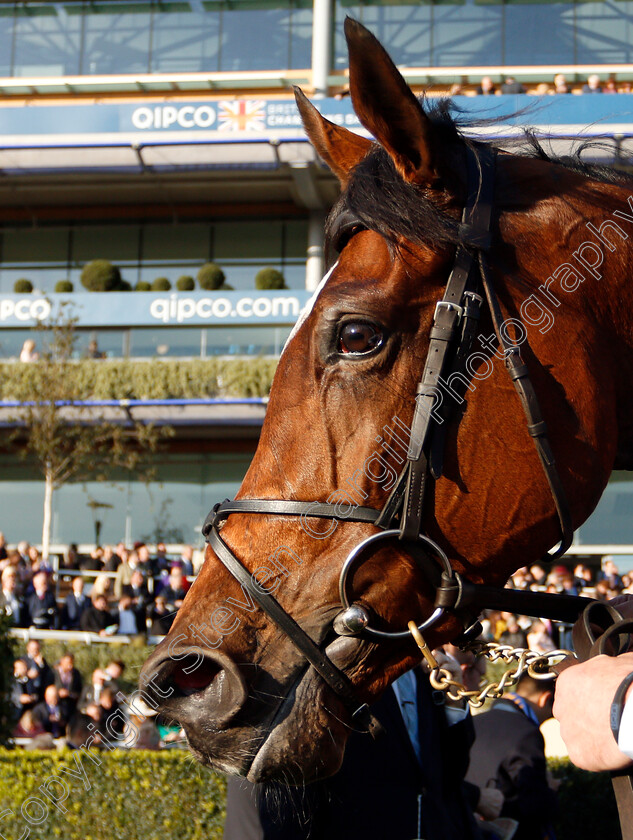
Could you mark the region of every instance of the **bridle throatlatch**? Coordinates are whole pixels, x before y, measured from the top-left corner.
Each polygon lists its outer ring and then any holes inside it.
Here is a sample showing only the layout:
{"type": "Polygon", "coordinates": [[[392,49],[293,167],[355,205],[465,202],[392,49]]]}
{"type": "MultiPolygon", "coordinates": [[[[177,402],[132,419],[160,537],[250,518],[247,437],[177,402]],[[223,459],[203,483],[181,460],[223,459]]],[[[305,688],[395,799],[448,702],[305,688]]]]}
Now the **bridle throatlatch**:
{"type": "MultiPolygon", "coordinates": [[[[492,243],[491,227],[494,193],[495,150],[484,144],[474,143],[467,148],[468,195],[459,230],[460,240],[442,299],[436,304],[426,361],[417,389],[406,463],[382,509],[356,507],[344,520],[372,524],[381,529],[358,544],[346,558],[339,577],[339,591],[343,610],[333,621],[333,631],[339,635],[360,636],[378,641],[411,639],[410,630],[386,631],[371,627],[368,609],[354,601],[350,583],[351,574],[378,544],[394,539],[405,546],[437,591],[432,614],[416,626],[420,633],[434,625],[448,611],[459,616],[465,631],[461,639],[467,640],[480,632],[476,617],[483,608],[499,609],[574,622],[589,600],[571,596],[518,591],[470,583],[453,570],[445,551],[421,531],[428,483],[442,474],[445,431],[451,412],[451,403],[438,400],[440,380],[463,372],[477,329],[482,305],[486,302],[507,368],[519,396],[531,435],[553,496],[561,530],[561,542],[555,550],[545,556],[548,561],[562,556],[571,544],[573,534],[570,510],[557,469],[537,398],[518,344],[508,337],[486,257],[492,243]]],[[[243,499],[216,504],[204,523],[203,534],[220,561],[274,622],[281,628],[350,711],[355,723],[374,733],[379,726],[364,703],[359,703],[353,684],[303,629],[253,577],[220,536],[220,525],[233,513],[311,517],[331,519],[341,518],[340,508],[332,503],[281,500],[243,499]]]]}

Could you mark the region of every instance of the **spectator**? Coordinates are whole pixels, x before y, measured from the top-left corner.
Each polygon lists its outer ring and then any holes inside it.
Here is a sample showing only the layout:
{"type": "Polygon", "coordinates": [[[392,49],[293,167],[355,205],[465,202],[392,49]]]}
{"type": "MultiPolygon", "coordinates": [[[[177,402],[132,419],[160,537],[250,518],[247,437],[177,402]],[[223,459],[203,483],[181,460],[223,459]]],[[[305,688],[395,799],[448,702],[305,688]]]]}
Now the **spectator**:
{"type": "Polygon", "coordinates": [[[70,543],[64,555],[62,563],[63,569],[72,570],[77,570],[79,567],[79,557],[76,543],[70,543]]]}
{"type": "Polygon", "coordinates": [[[25,541],[20,541],[17,545],[16,549],[18,558],[11,562],[18,567],[22,582],[29,581],[31,576],[30,567],[30,559],[28,555],[29,544],[25,541]]]}
{"type": "Polygon", "coordinates": [[[93,599],[97,594],[106,596],[107,597],[110,591],[111,579],[105,574],[101,574],[96,577],[91,590],[91,598],[93,599]]]}
{"type": "Polygon", "coordinates": [[[597,582],[604,581],[608,584],[609,589],[613,590],[622,589],[623,587],[623,583],[618,568],[611,557],[609,556],[603,558],[603,568],[597,573],[597,582]]]}
{"type": "Polygon", "coordinates": [[[94,338],[89,341],[88,347],[86,353],[86,358],[91,359],[101,359],[105,358],[106,354],[100,351],[98,346],[98,342],[96,338],[94,338]]]}
{"type": "Polygon", "coordinates": [[[561,577],[561,593],[574,596],[577,596],[581,594],[582,586],[578,584],[570,571],[567,569],[561,577]]]}
{"type": "Polygon", "coordinates": [[[539,564],[535,564],[530,567],[529,571],[532,578],[534,586],[541,587],[539,586],[544,586],[547,578],[547,574],[543,568],[539,564]]]}
{"type": "Polygon", "coordinates": [[[47,686],[54,684],[55,680],[53,671],[44,657],[41,651],[40,641],[32,639],[27,642],[27,661],[29,677],[38,683],[39,700],[43,700],[44,692],[47,686]]]}
{"type": "Polygon", "coordinates": [[[117,569],[116,577],[114,585],[114,595],[118,600],[121,596],[124,585],[130,585],[132,574],[137,563],[137,556],[136,552],[129,552],[124,549],[121,555],[121,561],[117,569]]]}
{"type": "Polygon", "coordinates": [[[12,734],[13,738],[33,738],[41,734],[45,731],[41,723],[36,721],[31,710],[26,710],[21,716],[17,725],[12,734]]]}
{"type": "Polygon", "coordinates": [[[494,84],[489,76],[484,76],[481,80],[480,84],[476,90],[476,95],[495,95],[496,91],[494,84]]]}
{"type": "Polygon", "coordinates": [[[136,727],[138,731],[138,736],[133,744],[133,748],[138,749],[150,750],[155,751],[160,749],[160,734],[155,724],[152,720],[133,717],[132,722],[136,727]]]}
{"type": "Polygon", "coordinates": [[[33,583],[34,593],[27,599],[27,606],[30,624],[40,629],[52,629],[56,627],[57,621],[57,604],[54,594],[50,591],[48,575],[43,570],[35,574],[33,578],[33,583]]]}
{"type": "Polygon", "coordinates": [[[183,602],[186,592],[185,583],[183,579],[183,573],[180,568],[174,567],[171,571],[166,585],[161,590],[160,594],[164,596],[166,600],[168,608],[175,610],[179,609],[183,602]]]}
{"type": "Polygon", "coordinates": [[[526,92],[524,86],[512,76],[507,76],[501,87],[501,94],[512,95],[523,94],[526,92]]]}
{"type": "Polygon", "coordinates": [[[121,690],[120,683],[123,674],[125,670],[125,663],[121,660],[111,660],[106,667],[105,672],[105,686],[111,689],[115,695],[121,690]]]}
{"type": "Polygon", "coordinates": [[[85,710],[89,715],[88,707],[93,704],[99,705],[100,697],[105,685],[107,678],[106,672],[102,668],[98,668],[93,671],[90,685],[84,686],[78,704],[79,708],[85,710]]]}
{"type": "Polygon", "coordinates": [[[45,690],[44,701],[35,706],[33,710],[33,718],[38,723],[48,732],[55,738],[61,737],[64,733],[68,721],[65,716],[60,702],[57,688],[53,685],[49,685],[45,690]]]}
{"type": "Polygon", "coordinates": [[[524,673],[520,679],[515,693],[509,693],[494,701],[491,710],[474,717],[476,738],[470,752],[470,764],[465,780],[483,788],[493,785],[505,796],[500,816],[518,820],[519,824],[513,840],[540,840],[548,834],[550,824],[557,808],[556,795],[550,786],[544,752],[544,741],[539,729],[539,723],[550,717],[553,694],[551,682],[536,680],[524,673]]]}
{"type": "Polygon", "coordinates": [[[25,363],[35,362],[39,359],[39,355],[36,351],[36,345],[35,341],[31,339],[28,339],[24,341],[19,357],[19,361],[25,363]]]}
{"type": "Polygon", "coordinates": [[[568,87],[565,75],[561,73],[559,73],[554,76],[554,94],[570,94],[571,92],[570,88],[568,87]]]}
{"type": "Polygon", "coordinates": [[[41,571],[45,572],[50,575],[53,575],[54,570],[49,560],[44,560],[38,550],[35,546],[29,546],[28,555],[30,562],[30,566],[31,574],[34,575],[41,571]]]}
{"type": "Polygon", "coordinates": [[[602,93],[602,89],[600,85],[600,79],[597,74],[593,74],[588,77],[587,83],[583,85],[582,92],[584,94],[598,94],[602,93]]]}
{"type": "Polygon", "coordinates": [[[40,682],[39,678],[34,679],[28,675],[29,668],[26,659],[19,658],[14,661],[14,667],[13,682],[11,692],[11,700],[16,712],[16,719],[21,718],[24,712],[33,708],[40,701],[40,682]]]}
{"type": "Polygon", "coordinates": [[[131,597],[136,607],[143,610],[145,612],[151,600],[151,597],[143,575],[141,571],[135,570],[132,574],[130,582],[122,587],[122,594],[127,595],[131,597]]]}
{"type": "Polygon", "coordinates": [[[115,694],[111,688],[103,687],[99,701],[100,712],[99,727],[100,734],[109,740],[120,737],[123,731],[125,723],[120,713],[119,706],[115,698],[115,694]]]}
{"type": "Polygon", "coordinates": [[[527,644],[530,650],[542,653],[547,653],[557,648],[543,621],[537,620],[531,624],[530,632],[527,635],[527,644]]]}
{"type": "Polygon", "coordinates": [[[157,575],[164,571],[168,571],[170,563],[167,555],[167,551],[165,543],[159,540],[156,547],[156,554],[154,560],[154,575],[157,575]]]}
{"type": "Polygon", "coordinates": [[[0,561],[3,561],[7,559],[8,555],[5,536],[3,532],[0,532],[0,561]]]}
{"type": "Polygon", "coordinates": [[[184,576],[190,576],[194,574],[193,559],[193,547],[189,545],[185,545],[182,550],[180,560],[181,569],[184,576]]]}
{"type": "Polygon", "coordinates": [[[527,638],[525,633],[521,628],[518,623],[517,617],[513,614],[509,614],[506,620],[506,630],[501,633],[499,641],[503,644],[511,645],[514,648],[527,648],[527,638]]]}
{"type": "Polygon", "coordinates": [[[625,82],[619,87],[618,92],[621,94],[630,94],[632,89],[632,86],[630,82],[625,82]]]}
{"type": "Polygon", "coordinates": [[[121,562],[121,559],[111,546],[105,546],[103,554],[103,571],[116,572],[121,562]]]}
{"type": "Polygon", "coordinates": [[[19,627],[23,627],[27,626],[28,613],[23,600],[19,595],[18,586],[18,572],[14,566],[8,565],[2,572],[1,580],[2,586],[0,593],[0,609],[3,608],[7,615],[11,616],[12,625],[19,627]]]}
{"type": "Polygon", "coordinates": [[[84,571],[99,571],[103,570],[103,564],[102,559],[103,555],[103,551],[101,547],[97,546],[92,550],[88,556],[83,556],[79,562],[80,569],[84,571]]]}
{"type": "Polygon", "coordinates": [[[133,606],[132,597],[123,594],[119,601],[115,621],[118,625],[117,629],[117,633],[121,635],[135,635],[143,630],[138,629],[136,613],[133,606]]]}
{"type": "Polygon", "coordinates": [[[150,630],[150,634],[158,636],[165,635],[168,633],[176,616],[176,611],[169,611],[165,596],[161,594],[156,597],[153,608],[151,609],[149,618],[151,622],[150,630]]]}
{"type": "Polygon", "coordinates": [[[550,94],[550,89],[548,84],[543,82],[544,83],[539,83],[533,93],[538,96],[542,96],[550,94]]]}
{"type": "Polygon", "coordinates": [[[65,600],[61,618],[61,628],[67,630],[75,630],[79,629],[81,616],[88,606],[89,602],[87,597],[84,593],[84,579],[78,576],[72,579],[72,592],[68,594],[65,600]]]}
{"type": "Polygon", "coordinates": [[[141,571],[145,577],[152,577],[154,574],[154,562],[150,555],[149,550],[145,544],[143,544],[138,547],[137,552],[138,562],[135,570],[141,571]]]}
{"type": "Polygon", "coordinates": [[[82,713],[78,713],[70,720],[66,728],[66,734],[65,746],[69,749],[80,749],[82,746],[90,741],[90,746],[95,746],[97,741],[96,736],[91,742],[90,740],[93,734],[89,726],[93,720],[90,716],[82,713]]]}
{"type": "Polygon", "coordinates": [[[67,720],[71,718],[77,709],[77,705],[83,689],[83,680],[79,671],[75,666],[74,661],[74,657],[72,653],[65,653],[60,659],[56,669],[55,681],[61,705],[67,720]]]}
{"type": "Polygon", "coordinates": [[[593,576],[590,568],[583,564],[578,564],[575,568],[573,573],[574,575],[574,581],[579,590],[593,586],[593,576]]]}
{"type": "Polygon", "coordinates": [[[610,79],[605,82],[603,89],[603,94],[617,94],[618,92],[616,84],[613,79],[610,79]]]}
{"type": "Polygon", "coordinates": [[[449,90],[449,97],[461,95],[465,95],[462,85],[458,83],[454,83],[449,90]]]}
{"type": "Polygon", "coordinates": [[[595,598],[601,601],[608,601],[620,594],[618,590],[612,590],[606,580],[601,580],[596,583],[594,590],[595,598]]]}
{"type": "MultiPolygon", "coordinates": [[[[101,717],[101,708],[98,703],[93,702],[86,705],[84,714],[93,721],[97,724],[99,724],[101,717]]],[[[96,728],[94,732],[95,736],[95,743],[100,741],[100,734],[96,728]]]]}
{"type": "Polygon", "coordinates": [[[82,614],[80,620],[80,629],[87,632],[92,632],[102,636],[110,635],[105,630],[116,623],[108,609],[108,602],[106,596],[98,593],[92,600],[92,606],[89,606],[82,614]]]}

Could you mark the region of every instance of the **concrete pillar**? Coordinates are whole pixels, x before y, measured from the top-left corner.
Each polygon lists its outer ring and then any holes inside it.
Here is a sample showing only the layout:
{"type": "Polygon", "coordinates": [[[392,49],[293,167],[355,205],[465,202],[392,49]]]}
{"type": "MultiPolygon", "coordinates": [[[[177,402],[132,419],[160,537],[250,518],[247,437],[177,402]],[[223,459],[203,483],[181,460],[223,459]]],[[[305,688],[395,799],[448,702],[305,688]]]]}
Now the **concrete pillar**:
{"type": "Polygon", "coordinates": [[[327,80],[331,69],[332,27],[333,15],[332,10],[333,0],[313,0],[313,25],[312,48],[312,74],[314,91],[313,98],[322,98],[327,96],[328,88],[327,80]]]}
{"type": "Polygon", "coordinates": [[[313,209],[310,213],[308,231],[308,243],[306,265],[306,277],[305,284],[307,290],[314,291],[318,286],[325,273],[324,248],[324,227],[326,215],[323,211],[313,209]]]}

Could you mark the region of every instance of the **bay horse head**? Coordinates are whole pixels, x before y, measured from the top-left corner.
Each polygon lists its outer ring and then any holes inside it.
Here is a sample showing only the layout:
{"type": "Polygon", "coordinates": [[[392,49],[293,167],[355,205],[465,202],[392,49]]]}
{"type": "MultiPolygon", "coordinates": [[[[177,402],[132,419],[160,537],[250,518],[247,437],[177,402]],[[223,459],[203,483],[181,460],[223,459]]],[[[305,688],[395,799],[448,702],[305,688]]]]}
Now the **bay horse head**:
{"type": "Polygon", "coordinates": [[[328,220],[328,242],[338,257],[281,354],[259,445],[236,500],[215,507],[205,528],[210,543],[204,565],[166,637],[145,664],[141,679],[148,702],[183,725],[194,753],[205,764],[252,779],[311,780],[337,771],[349,729],[373,725],[366,708],[396,678],[420,659],[406,625],[415,620],[431,646],[456,638],[478,610],[458,610],[455,592],[467,584],[500,587],[515,568],[536,562],[591,513],[615,465],[630,466],[631,288],[627,271],[633,204],[625,178],[582,165],[548,160],[544,154],[512,155],[464,135],[443,105],[431,110],[417,100],[380,44],[361,24],[347,20],[351,94],[355,112],[374,141],[325,120],[300,92],[297,102],[311,143],[340,180],[342,193],[328,220]]]}

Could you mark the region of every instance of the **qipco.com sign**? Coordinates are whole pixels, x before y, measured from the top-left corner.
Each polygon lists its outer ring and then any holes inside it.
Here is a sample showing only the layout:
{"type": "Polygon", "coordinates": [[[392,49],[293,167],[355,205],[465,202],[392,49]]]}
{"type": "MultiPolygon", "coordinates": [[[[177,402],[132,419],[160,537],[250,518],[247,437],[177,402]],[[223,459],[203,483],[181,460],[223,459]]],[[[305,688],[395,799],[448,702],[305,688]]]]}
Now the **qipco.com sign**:
{"type": "Polygon", "coordinates": [[[209,104],[186,104],[182,105],[168,105],[142,106],[135,109],[132,114],[132,122],[135,128],[139,130],[174,129],[209,129],[216,122],[216,112],[215,107],[209,104]]]}
{"type": "Polygon", "coordinates": [[[44,298],[22,297],[17,297],[8,297],[0,298],[0,326],[18,326],[45,320],[51,315],[51,305],[50,301],[44,298]]]}

